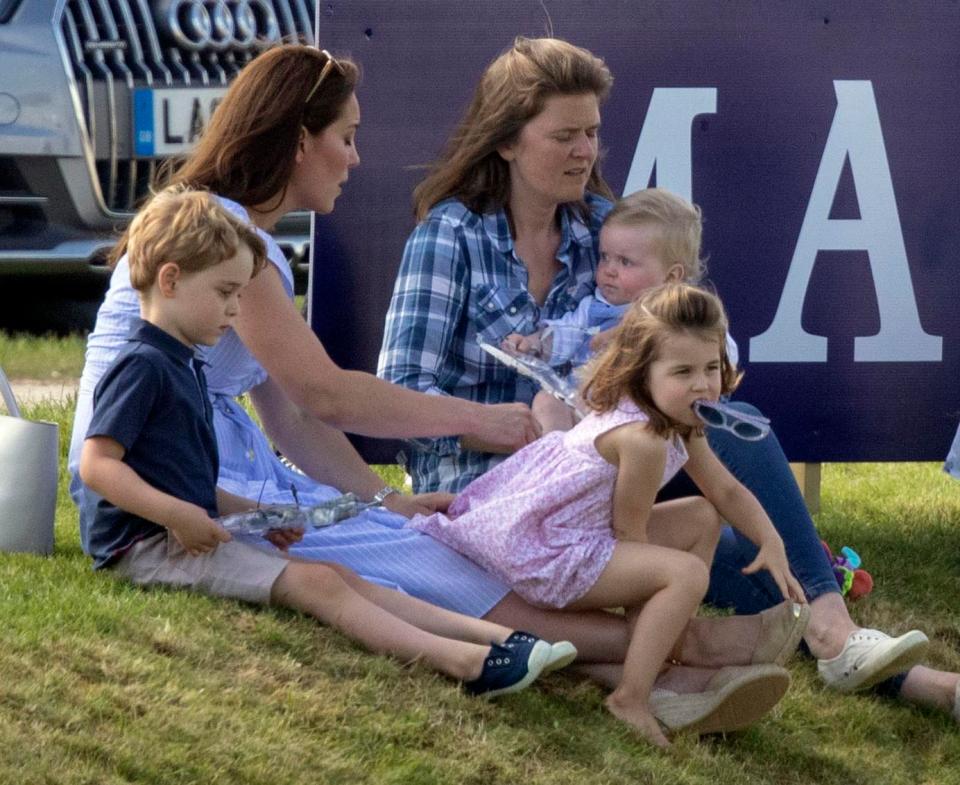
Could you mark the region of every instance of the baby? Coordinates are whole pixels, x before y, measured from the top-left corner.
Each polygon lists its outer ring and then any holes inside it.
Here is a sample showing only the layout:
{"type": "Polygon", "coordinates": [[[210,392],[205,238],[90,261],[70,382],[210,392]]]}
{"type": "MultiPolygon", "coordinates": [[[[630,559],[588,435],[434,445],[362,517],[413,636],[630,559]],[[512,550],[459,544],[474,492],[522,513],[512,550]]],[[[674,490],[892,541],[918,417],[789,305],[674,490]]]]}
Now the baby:
{"type": "MultiPolygon", "coordinates": [[[[661,188],[648,188],[620,199],[607,216],[599,234],[600,257],[597,268],[595,294],[584,298],[575,309],[559,319],[543,321],[536,333],[528,335],[510,334],[502,342],[503,349],[537,355],[554,367],[567,372],[581,366],[609,341],[610,331],[617,326],[630,304],[651,288],[669,282],[699,283],[706,269],[700,256],[702,228],[700,208],[661,188]]],[[[533,410],[544,432],[570,429],[579,417],[572,408],[542,391],[534,399],[533,410]]],[[[728,336],[727,349],[736,364],[736,347],[728,336]]]]}

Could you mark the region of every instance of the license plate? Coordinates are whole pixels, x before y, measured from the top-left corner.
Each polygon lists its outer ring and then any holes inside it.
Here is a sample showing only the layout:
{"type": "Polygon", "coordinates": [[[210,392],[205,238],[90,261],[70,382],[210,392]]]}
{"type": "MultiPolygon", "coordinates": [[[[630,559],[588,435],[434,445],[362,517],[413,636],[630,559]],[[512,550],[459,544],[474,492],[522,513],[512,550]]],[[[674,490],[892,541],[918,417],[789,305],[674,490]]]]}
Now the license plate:
{"type": "Polygon", "coordinates": [[[191,149],[226,91],[226,87],[200,87],[196,88],[139,88],[134,91],[133,108],[134,151],[136,156],[147,158],[181,153],[191,149]]]}

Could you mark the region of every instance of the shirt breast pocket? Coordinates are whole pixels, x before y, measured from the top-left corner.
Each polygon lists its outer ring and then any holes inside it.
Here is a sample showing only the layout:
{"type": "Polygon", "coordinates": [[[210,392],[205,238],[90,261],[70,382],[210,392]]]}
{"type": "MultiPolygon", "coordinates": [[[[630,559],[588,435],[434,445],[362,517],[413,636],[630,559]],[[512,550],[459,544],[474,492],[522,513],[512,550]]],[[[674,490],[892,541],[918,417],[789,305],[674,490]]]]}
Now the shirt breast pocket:
{"type": "Polygon", "coordinates": [[[595,293],[595,285],[594,278],[592,273],[583,273],[567,287],[559,299],[557,316],[545,317],[548,318],[557,318],[565,312],[569,312],[575,310],[581,301],[587,296],[595,293]]]}
{"type": "Polygon", "coordinates": [[[528,333],[533,331],[536,320],[534,309],[527,292],[521,289],[510,289],[494,284],[484,284],[475,287],[472,299],[474,306],[471,318],[478,336],[491,343],[498,345],[503,338],[512,333],[528,333]]]}

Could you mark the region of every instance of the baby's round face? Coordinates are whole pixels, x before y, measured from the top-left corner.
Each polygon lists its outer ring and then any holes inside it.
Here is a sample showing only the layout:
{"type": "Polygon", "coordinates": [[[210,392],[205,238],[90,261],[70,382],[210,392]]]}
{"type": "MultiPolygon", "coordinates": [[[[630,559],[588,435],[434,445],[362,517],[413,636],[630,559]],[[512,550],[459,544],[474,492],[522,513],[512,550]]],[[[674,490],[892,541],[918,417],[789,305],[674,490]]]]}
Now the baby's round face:
{"type": "Polygon", "coordinates": [[[648,289],[665,283],[669,279],[671,267],[660,256],[660,232],[657,227],[646,225],[625,225],[614,222],[603,225],[599,238],[600,258],[596,274],[597,289],[611,305],[620,305],[632,302],[648,289]]]}

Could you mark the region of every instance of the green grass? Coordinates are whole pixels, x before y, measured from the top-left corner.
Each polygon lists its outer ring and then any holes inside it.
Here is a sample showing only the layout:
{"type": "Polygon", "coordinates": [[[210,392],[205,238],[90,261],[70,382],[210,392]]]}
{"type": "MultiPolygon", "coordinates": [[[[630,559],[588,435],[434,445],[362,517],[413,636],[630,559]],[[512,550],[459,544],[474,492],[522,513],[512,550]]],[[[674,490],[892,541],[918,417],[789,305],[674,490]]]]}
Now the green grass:
{"type": "MultiPolygon", "coordinates": [[[[722,739],[681,739],[667,755],[652,751],[603,712],[601,690],[570,675],[556,674],[534,689],[490,703],[465,697],[444,677],[365,653],[340,635],[296,614],[164,590],[139,590],[91,570],[79,547],[75,513],[68,499],[64,470],[56,523],[56,552],[52,558],[0,553],[0,775],[0,782],[29,784],[218,783],[261,785],[303,783],[523,783],[553,785],[591,783],[819,783],[838,784],[960,783],[960,731],[947,717],[874,698],[831,695],[819,686],[812,661],[797,659],[790,666],[795,683],[774,714],[747,731],[722,739]]],[[[833,546],[854,545],[877,580],[875,591],[853,609],[858,621],[901,630],[916,624],[931,633],[933,664],[960,670],[960,486],[930,464],[824,466],[820,529],[833,546]]],[[[28,407],[31,417],[59,422],[65,454],[72,416],[68,406],[49,402],[28,407]]]]}
{"type": "Polygon", "coordinates": [[[0,367],[10,379],[58,380],[56,379],[79,377],[83,367],[85,343],[85,337],[78,335],[56,338],[0,331],[0,367]]]}

